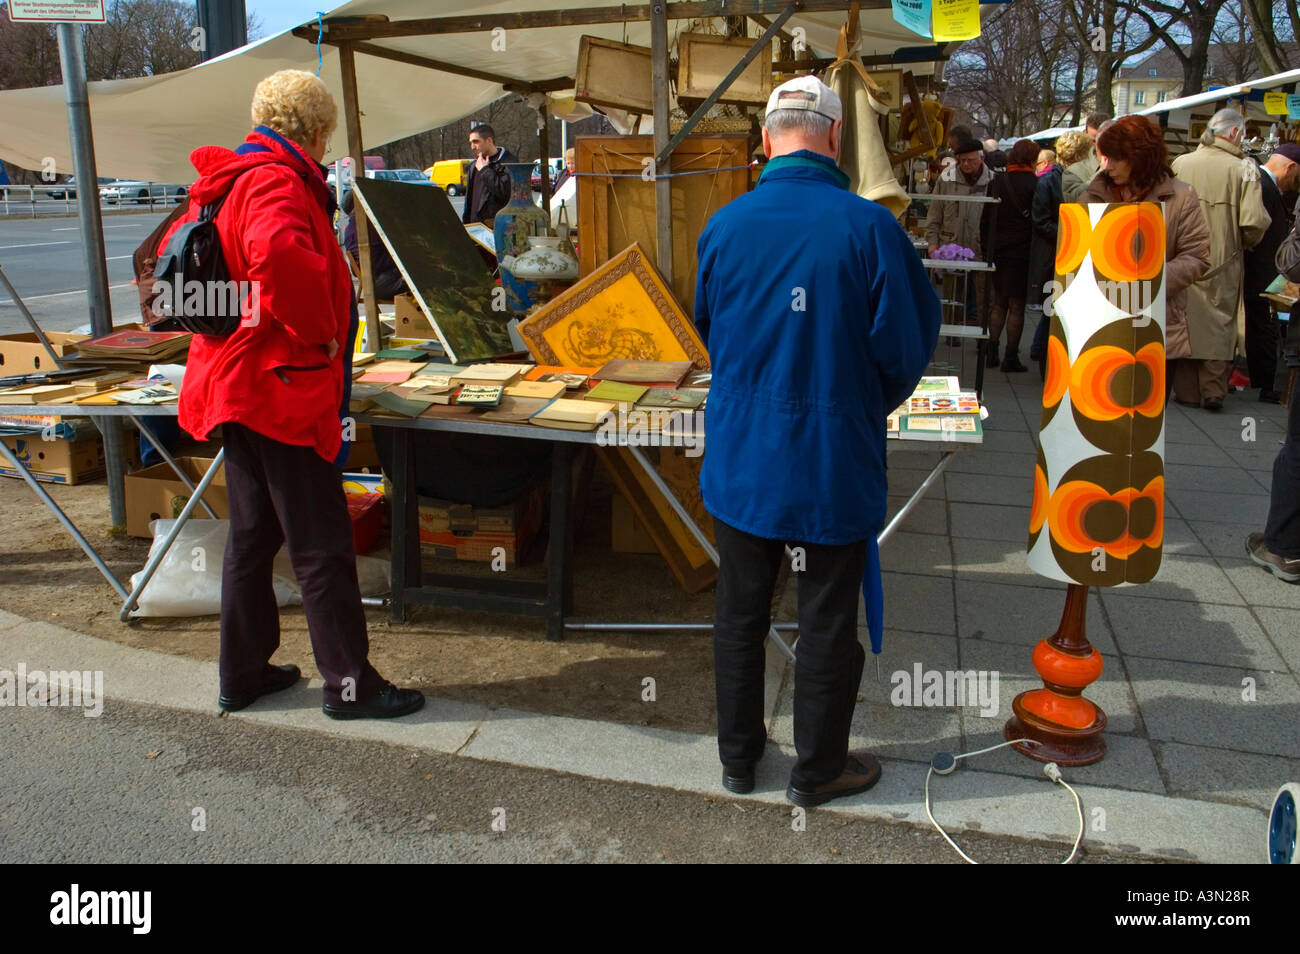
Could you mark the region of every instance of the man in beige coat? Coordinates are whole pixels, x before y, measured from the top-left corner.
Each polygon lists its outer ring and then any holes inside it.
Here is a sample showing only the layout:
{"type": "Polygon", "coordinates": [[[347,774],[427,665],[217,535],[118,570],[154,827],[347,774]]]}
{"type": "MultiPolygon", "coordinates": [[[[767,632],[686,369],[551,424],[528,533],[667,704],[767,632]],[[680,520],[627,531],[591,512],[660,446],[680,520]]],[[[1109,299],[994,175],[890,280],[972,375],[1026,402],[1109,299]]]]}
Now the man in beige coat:
{"type": "MultiPolygon", "coordinates": [[[[973,251],[977,260],[984,260],[980,240],[980,225],[984,203],[941,200],[944,195],[986,195],[994,173],[985,165],[983,148],[979,142],[969,139],[957,144],[956,153],[957,162],[943,171],[936,185],[926,220],[926,239],[931,257],[939,246],[956,244],[973,251]]],[[[978,309],[985,306],[983,274],[976,272],[969,275],[966,316],[970,323],[976,323],[979,315],[978,309]]]]}
{"type": "Polygon", "coordinates": [[[1213,411],[1220,411],[1227,389],[1228,371],[1236,350],[1238,312],[1241,301],[1245,251],[1254,247],[1265,235],[1271,220],[1263,204],[1257,164],[1244,156],[1240,147],[1246,123],[1240,111],[1226,107],[1213,115],[1197,149],[1174,160],[1172,167],[1176,176],[1194,188],[1211,231],[1209,270],[1189,289],[1186,321],[1189,340],[1187,354],[1168,353],[1174,360],[1173,375],[1174,396],[1181,404],[1198,405],[1213,411]]]}

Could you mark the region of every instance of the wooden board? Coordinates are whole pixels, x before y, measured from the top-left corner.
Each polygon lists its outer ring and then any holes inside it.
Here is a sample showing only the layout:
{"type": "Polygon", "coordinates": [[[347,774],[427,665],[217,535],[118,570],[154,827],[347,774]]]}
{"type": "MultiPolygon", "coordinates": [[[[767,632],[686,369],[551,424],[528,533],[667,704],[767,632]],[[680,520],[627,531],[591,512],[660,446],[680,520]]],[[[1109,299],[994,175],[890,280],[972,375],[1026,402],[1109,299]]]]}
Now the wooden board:
{"type": "MultiPolygon", "coordinates": [[[[654,180],[642,177],[653,154],[653,136],[592,136],[578,138],[575,145],[578,188],[579,261],[582,275],[586,275],[633,243],[640,243],[655,259],[657,244],[654,180]]],[[[714,211],[750,189],[747,136],[743,135],[688,136],[671,155],[670,171],[699,173],[671,179],[674,273],[670,282],[673,295],[688,315],[692,313],[698,264],[696,256],[697,240],[714,211]]]]}
{"type": "MultiPolygon", "coordinates": [[[[745,38],[728,38],[713,34],[685,33],[679,37],[678,97],[703,99],[708,97],[753,45],[753,40],[745,38]]],[[[770,48],[766,55],[759,53],[717,101],[723,103],[765,106],[773,88],[770,48]]]]}
{"type": "Polygon", "coordinates": [[[366,179],[356,182],[356,196],[394,260],[452,363],[485,360],[514,352],[508,331],[509,311],[493,309],[495,284],[482,256],[442,189],[410,183],[366,179]]]}
{"type": "Polygon", "coordinates": [[[578,63],[575,75],[575,99],[580,102],[616,108],[639,114],[653,114],[652,52],[650,48],[630,45],[592,36],[583,36],[580,40],[578,63]]]}
{"type": "MultiPolygon", "coordinates": [[[[652,540],[674,576],[686,592],[695,593],[715,583],[718,569],[691,532],[676,514],[627,449],[612,447],[597,448],[597,456],[608,471],[617,489],[621,493],[652,540]]],[[[711,529],[711,523],[701,526],[711,529]]]]}
{"type": "Polygon", "coordinates": [[[517,329],[537,364],[552,365],[601,366],[613,359],[652,361],[691,361],[699,370],[709,369],[708,355],[694,325],[681,310],[643,248],[635,243],[521,322],[517,329]]]}

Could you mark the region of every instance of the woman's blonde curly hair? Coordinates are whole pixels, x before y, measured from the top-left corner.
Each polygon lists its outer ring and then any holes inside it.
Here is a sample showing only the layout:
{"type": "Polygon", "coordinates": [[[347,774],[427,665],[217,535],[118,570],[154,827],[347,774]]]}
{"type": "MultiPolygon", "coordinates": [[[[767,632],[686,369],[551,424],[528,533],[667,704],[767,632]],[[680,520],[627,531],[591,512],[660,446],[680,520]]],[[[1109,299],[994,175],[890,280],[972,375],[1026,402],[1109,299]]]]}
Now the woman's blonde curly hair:
{"type": "Polygon", "coordinates": [[[1062,164],[1068,166],[1085,159],[1089,156],[1093,148],[1093,141],[1085,132],[1067,132],[1060,136],[1055,142],[1055,150],[1062,164]]]}
{"type": "Polygon", "coordinates": [[[306,147],[322,129],[328,137],[337,127],[338,110],[335,102],[324,82],[311,73],[302,70],[286,69],[272,74],[261,81],[255,89],[251,107],[251,117],[254,126],[265,125],[292,141],[306,147]]]}

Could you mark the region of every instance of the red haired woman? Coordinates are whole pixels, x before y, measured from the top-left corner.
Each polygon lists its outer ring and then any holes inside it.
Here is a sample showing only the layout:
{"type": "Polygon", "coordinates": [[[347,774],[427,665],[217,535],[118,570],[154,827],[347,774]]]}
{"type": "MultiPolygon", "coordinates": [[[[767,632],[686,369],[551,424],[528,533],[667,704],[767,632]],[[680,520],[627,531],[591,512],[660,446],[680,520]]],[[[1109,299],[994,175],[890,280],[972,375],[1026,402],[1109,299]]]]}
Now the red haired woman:
{"type": "MultiPolygon", "coordinates": [[[[1174,176],[1168,164],[1168,157],[1161,130],[1144,117],[1132,115],[1117,120],[1099,135],[1096,144],[1100,159],[1100,172],[1078,198],[1079,204],[1141,201],[1160,202],[1163,206],[1166,230],[1166,260],[1164,278],[1166,305],[1166,355],[1168,363],[1191,356],[1191,351],[1185,317],[1187,290],[1208,269],[1210,262],[1210,231],[1194,189],[1174,176]]],[[[1172,373],[1167,373],[1167,382],[1172,383],[1172,373]]]]}

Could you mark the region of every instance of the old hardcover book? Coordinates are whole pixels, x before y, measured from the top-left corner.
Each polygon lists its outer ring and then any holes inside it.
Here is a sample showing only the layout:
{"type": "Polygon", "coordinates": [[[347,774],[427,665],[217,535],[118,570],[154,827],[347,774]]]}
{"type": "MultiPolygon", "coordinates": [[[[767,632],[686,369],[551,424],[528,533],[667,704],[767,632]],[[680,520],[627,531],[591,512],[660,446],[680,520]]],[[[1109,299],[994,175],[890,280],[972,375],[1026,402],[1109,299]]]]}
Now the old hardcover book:
{"type": "MultiPolygon", "coordinates": [[[[412,418],[417,417],[429,407],[432,402],[426,398],[413,396],[407,397],[391,391],[385,390],[376,394],[373,399],[376,407],[397,416],[412,418]]],[[[383,412],[376,410],[377,414],[383,412]]]]}
{"type": "Polygon", "coordinates": [[[611,381],[658,386],[677,387],[692,369],[692,363],[688,361],[643,361],[619,359],[614,359],[605,363],[593,376],[598,381],[611,381]]]}
{"type": "Polygon", "coordinates": [[[604,415],[615,410],[615,405],[607,402],[599,401],[558,398],[548,404],[530,418],[530,422],[542,426],[562,429],[591,431],[597,429],[604,415]]]}
{"type": "Polygon", "coordinates": [[[646,386],[638,384],[629,384],[612,380],[605,380],[593,387],[586,395],[586,400],[597,400],[618,403],[634,404],[642,398],[648,390],[646,386]]]}
{"type": "Polygon", "coordinates": [[[349,411],[356,413],[364,411],[374,404],[374,398],[384,389],[380,386],[355,383],[352,387],[349,402],[349,411]]]}
{"type": "Polygon", "coordinates": [[[504,389],[499,385],[486,385],[466,384],[460,390],[455,401],[459,405],[470,405],[486,407],[495,407],[500,404],[504,389]]]}
{"type": "Polygon", "coordinates": [[[904,440],[951,441],[966,443],[982,443],[982,425],[978,414],[945,415],[928,414],[926,415],[907,415],[902,418],[899,437],[904,440]]]}
{"type": "Polygon", "coordinates": [[[914,394],[919,395],[933,393],[952,393],[960,390],[959,379],[955,376],[926,376],[921,378],[914,390],[914,394]]]}
{"type": "Polygon", "coordinates": [[[525,398],[532,398],[548,400],[559,397],[567,391],[563,381],[532,381],[524,380],[515,383],[505,388],[505,394],[510,397],[525,398]]]}
{"type": "Polygon", "coordinates": [[[357,383],[371,385],[384,385],[401,384],[407,381],[411,376],[410,372],[398,371],[385,372],[377,371],[367,371],[356,379],[357,383]]]}
{"type": "Polygon", "coordinates": [[[18,388],[0,393],[0,404],[23,404],[52,403],[64,398],[73,401],[78,394],[77,390],[69,385],[52,384],[45,384],[18,388]]]}
{"type": "Polygon", "coordinates": [[[651,387],[637,403],[639,407],[654,408],[695,409],[702,406],[707,396],[707,390],[701,389],[679,389],[657,388],[651,387]]]}
{"type": "Polygon", "coordinates": [[[561,381],[568,390],[576,390],[586,387],[590,378],[599,369],[596,367],[549,365],[537,365],[528,372],[524,379],[531,381],[561,381]]]}
{"type": "Polygon", "coordinates": [[[530,369],[531,365],[504,363],[482,363],[468,366],[463,373],[452,375],[452,383],[465,385],[498,386],[504,387],[520,379],[530,369]]]}
{"type": "Polygon", "coordinates": [[[479,419],[498,423],[525,423],[535,414],[548,404],[549,400],[540,398],[514,397],[507,394],[503,396],[499,405],[482,413],[479,419]]]}
{"type": "Polygon", "coordinates": [[[979,414],[980,407],[978,399],[973,391],[954,393],[915,394],[909,399],[906,414],[979,414]]]}
{"type": "Polygon", "coordinates": [[[424,362],[430,358],[430,352],[426,350],[413,348],[389,348],[376,353],[375,357],[380,360],[395,360],[424,362]]]}
{"type": "Polygon", "coordinates": [[[106,391],[129,380],[132,376],[126,372],[107,372],[105,373],[83,378],[79,378],[68,383],[80,393],[85,394],[106,391]]]}

